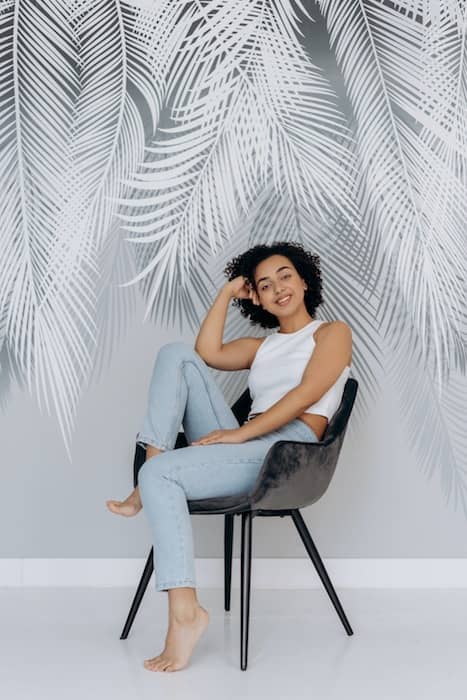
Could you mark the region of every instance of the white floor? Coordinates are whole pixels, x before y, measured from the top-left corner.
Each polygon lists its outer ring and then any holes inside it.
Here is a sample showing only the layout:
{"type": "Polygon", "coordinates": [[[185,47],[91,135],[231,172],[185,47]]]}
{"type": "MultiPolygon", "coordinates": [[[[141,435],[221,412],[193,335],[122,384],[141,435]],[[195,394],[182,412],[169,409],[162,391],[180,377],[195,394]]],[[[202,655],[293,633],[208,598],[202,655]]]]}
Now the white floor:
{"type": "Polygon", "coordinates": [[[467,692],[467,590],[457,589],[392,590],[338,589],[338,594],[355,635],[348,637],[326,593],[319,590],[252,590],[248,670],[240,670],[239,643],[239,589],[232,589],[232,611],[224,613],[222,589],[198,589],[198,598],[211,613],[211,623],[195,650],[188,668],[169,674],[146,671],[141,661],[162,651],[167,619],[167,595],[149,587],[127,641],[119,638],[135,590],[131,588],[1,588],[0,593],[0,696],[9,700],[145,699],[202,699],[259,698],[335,700],[466,700],[467,692]]]}

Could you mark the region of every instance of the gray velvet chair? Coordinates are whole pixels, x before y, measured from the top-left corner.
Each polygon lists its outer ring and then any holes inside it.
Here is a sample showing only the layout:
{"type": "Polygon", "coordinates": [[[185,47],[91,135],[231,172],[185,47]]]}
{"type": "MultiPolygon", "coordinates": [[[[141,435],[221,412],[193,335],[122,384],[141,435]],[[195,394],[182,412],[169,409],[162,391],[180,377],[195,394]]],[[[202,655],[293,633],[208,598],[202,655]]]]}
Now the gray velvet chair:
{"type": "MultiPolygon", "coordinates": [[[[247,669],[251,573],[252,525],[254,516],[290,516],[349,637],[353,632],[299,509],[306,507],[318,501],[326,491],[334,474],[358,388],[358,381],[348,377],[344,390],[341,404],[329,423],[320,442],[306,442],[281,440],[273,444],[266,455],[255,484],[250,492],[223,497],[188,500],[189,513],[202,515],[224,514],[224,606],[226,611],[230,611],[234,515],[241,515],[241,639],[240,664],[242,671],[247,669]]],[[[154,569],[152,547],[120,638],[126,640],[154,569]]],[[[250,394],[247,388],[231,408],[241,426],[247,416],[251,405],[250,394]]],[[[137,444],[134,462],[134,485],[138,484],[138,472],[145,460],[145,449],[137,444]]],[[[179,431],[174,449],[188,445],[184,433],[179,431]]]]}

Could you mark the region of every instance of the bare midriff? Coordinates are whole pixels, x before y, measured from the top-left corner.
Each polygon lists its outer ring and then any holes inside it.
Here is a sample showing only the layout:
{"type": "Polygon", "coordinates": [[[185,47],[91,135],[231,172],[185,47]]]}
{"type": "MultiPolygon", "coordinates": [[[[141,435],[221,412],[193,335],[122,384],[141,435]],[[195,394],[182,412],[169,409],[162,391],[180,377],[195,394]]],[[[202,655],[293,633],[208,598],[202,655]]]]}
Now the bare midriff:
{"type": "Polygon", "coordinates": [[[323,436],[327,426],[328,422],[328,418],[318,414],[304,413],[297,418],[303,421],[311,428],[319,440],[321,440],[323,436]]]}

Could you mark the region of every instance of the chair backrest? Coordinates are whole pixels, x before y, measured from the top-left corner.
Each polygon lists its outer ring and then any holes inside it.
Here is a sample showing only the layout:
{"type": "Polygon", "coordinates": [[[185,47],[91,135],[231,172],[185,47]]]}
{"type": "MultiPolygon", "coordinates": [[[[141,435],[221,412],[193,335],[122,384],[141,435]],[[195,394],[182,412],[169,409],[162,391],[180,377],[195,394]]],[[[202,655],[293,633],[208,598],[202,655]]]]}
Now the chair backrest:
{"type": "Polygon", "coordinates": [[[349,377],[346,382],[342,396],[341,403],[329,422],[323,435],[321,442],[331,442],[340,434],[345,430],[352,411],[353,405],[356,397],[358,386],[358,382],[356,379],[349,377]]]}
{"type": "Polygon", "coordinates": [[[240,427],[247,418],[252,404],[252,400],[248,386],[234,403],[231,408],[231,409],[239,423],[240,427]]]}
{"type": "Polygon", "coordinates": [[[261,469],[249,494],[251,510],[261,511],[294,510],[313,504],[325,493],[334,474],[358,388],[358,380],[347,378],[340,406],[332,417],[321,441],[315,442],[308,442],[281,440],[273,444],[266,455],[261,469]]]}

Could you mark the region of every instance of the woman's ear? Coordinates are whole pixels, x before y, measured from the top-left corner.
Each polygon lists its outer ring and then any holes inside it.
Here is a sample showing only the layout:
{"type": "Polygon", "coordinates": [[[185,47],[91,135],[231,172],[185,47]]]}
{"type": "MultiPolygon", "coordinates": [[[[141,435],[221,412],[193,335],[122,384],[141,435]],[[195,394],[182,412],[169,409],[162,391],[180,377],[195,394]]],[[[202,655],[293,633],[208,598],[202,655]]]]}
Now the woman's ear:
{"type": "Polygon", "coordinates": [[[255,290],[254,290],[252,286],[250,286],[251,299],[254,305],[260,305],[259,299],[257,294],[255,290]]]}

